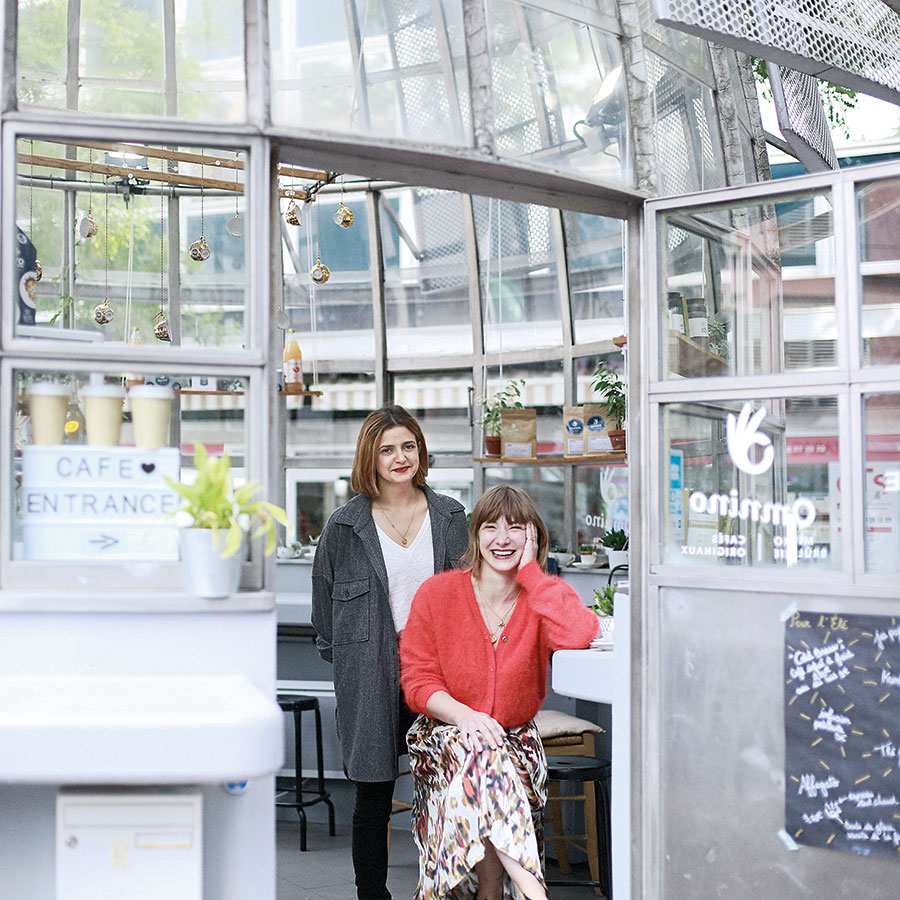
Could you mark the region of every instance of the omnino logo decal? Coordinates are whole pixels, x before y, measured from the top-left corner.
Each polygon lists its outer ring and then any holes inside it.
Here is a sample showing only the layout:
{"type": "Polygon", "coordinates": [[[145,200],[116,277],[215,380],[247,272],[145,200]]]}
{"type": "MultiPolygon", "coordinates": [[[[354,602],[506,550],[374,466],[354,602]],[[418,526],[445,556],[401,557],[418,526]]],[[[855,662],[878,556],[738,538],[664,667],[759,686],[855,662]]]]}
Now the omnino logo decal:
{"type": "Polygon", "coordinates": [[[770,438],[758,430],[759,424],[765,419],[767,412],[766,407],[761,407],[753,414],[751,404],[745,402],[737,418],[729,412],[726,421],[726,443],[729,454],[734,465],[743,472],[750,475],[761,475],[773,466],[775,451],[770,438]],[[754,446],[762,448],[760,457],[755,463],[751,459],[751,450],[754,446]]]}
{"type": "MultiPolygon", "coordinates": [[[[697,489],[689,495],[688,506],[692,513],[711,515],[731,522],[714,535],[709,546],[681,545],[682,555],[722,556],[745,557],[749,549],[746,535],[735,532],[733,526],[734,520],[786,528],[786,536],[775,535],[774,559],[785,559],[787,542],[796,545],[798,531],[811,528],[816,520],[817,512],[814,502],[809,497],[799,496],[792,500],[776,500],[763,485],[763,494],[770,494],[770,498],[760,499],[755,496],[741,496],[737,487],[721,492],[706,493],[697,489]]],[[[752,403],[744,403],[738,415],[729,413],[726,418],[726,443],[729,456],[735,468],[750,476],[760,476],[771,469],[775,460],[775,448],[770,437],[758,429],[768,413],[764,406],[753,412],[752,403]]],[[[827,555],[827,548],[811,548],[814,536],[800,538],[804,555],[818,557],[827,555]]]]}

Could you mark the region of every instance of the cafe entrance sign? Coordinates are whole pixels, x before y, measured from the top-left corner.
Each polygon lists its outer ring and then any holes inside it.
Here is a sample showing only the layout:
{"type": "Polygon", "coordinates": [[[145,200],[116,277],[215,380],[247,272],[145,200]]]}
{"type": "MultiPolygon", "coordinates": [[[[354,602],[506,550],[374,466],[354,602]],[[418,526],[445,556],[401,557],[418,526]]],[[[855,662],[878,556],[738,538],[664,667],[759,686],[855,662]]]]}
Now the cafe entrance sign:
{"type": "Polygon", "coordinates": [[[178,448],[163,448],[151,451],[130,447],[55,446],[28,446],[23,449],[22,492],[23,558],[31,560],[178,560],[178,534],[172,514],[180,504],[178,495],[166,485],[163,475],[178,481],[180,460],[178,448]]]}

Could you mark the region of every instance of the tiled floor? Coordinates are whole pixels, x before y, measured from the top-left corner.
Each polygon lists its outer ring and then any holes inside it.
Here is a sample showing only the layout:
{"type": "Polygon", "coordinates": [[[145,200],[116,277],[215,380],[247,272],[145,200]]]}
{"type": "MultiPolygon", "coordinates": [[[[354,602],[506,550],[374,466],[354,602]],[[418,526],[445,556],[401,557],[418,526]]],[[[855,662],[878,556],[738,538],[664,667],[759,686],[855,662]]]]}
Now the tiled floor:
{"type": "MultiPolygon", "coordinates": [[[[310,821],[308,828],[308,851],[299,851],[299,822],[287,819],[279,820],[277,830],[277,900],[355,900],[356,894],[350,855],[349,821],[343,821],[339,814],[336,826],[336,837],[330,837],[325,822],[310,821]]],[[[408,815],[395,817],[396,826],[392,830],[388,886],[395,900],[412,900],[417,882],[417,852],[408,827],[408,815]],[[405,818],[404,827],[399,824],[405,818]]],[[[549,900],[599,900],[593,889],[581,887],[550,887],[549,900]]],[[[575,866],[575,877],[586,878],[586,866],[575,866]]],[[[558,877],[558,872],[551,861],[548,865],[548,878],[558,877]]]]}

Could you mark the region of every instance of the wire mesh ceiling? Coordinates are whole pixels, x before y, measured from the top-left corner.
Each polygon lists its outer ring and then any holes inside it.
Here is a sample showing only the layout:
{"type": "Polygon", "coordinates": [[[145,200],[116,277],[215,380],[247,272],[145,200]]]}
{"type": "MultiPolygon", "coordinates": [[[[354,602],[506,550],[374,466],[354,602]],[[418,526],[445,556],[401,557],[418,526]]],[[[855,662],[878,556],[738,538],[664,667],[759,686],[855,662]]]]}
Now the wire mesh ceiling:
{"type": "Polygon", "coordinates": [[[880,0],[857,0],[853,3],[824,3],[819,0],[739,0],[654,0],[659,22],[852,89],[856,89],[895,103],[900,103],[900,16],[880,0]]]}

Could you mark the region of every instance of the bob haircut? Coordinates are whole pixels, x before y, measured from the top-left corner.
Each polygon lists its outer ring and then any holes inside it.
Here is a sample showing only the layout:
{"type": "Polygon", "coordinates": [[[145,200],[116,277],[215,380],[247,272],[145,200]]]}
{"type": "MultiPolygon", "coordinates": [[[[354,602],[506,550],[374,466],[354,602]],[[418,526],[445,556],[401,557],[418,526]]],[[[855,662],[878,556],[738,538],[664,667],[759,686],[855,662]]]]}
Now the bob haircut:
{"type": "Polygon", "coordinates": [[[398,405],[387,405],[371,412],[365,419],[359,432],[351,476],[351,487],[354,492],[373,498],[379,497],[375,461],[380,439],[385,430],[399,426],[406,427],[414,436],[418,447],[419,467],[414,477],[415,487],[424,487],[428,471],[428,454],[424,435],[416,419],[404,408],[398,405]]]}
{"type": "Polygon", "coordinates": [[[470,568],[475,577],[479,574],[482,562],[478,541],[478,535],[482,525],[505,518],[508,523],[523,524],[534,523],[537,531],[536,559],[541,568],[546,572],[549,538],[548,532],[532,499],[524,490],[516,486],[503,484],[494,486],[484,493],[476,504],[470,518],[468,546],[460,562],[460,567],[470,568]]]}

